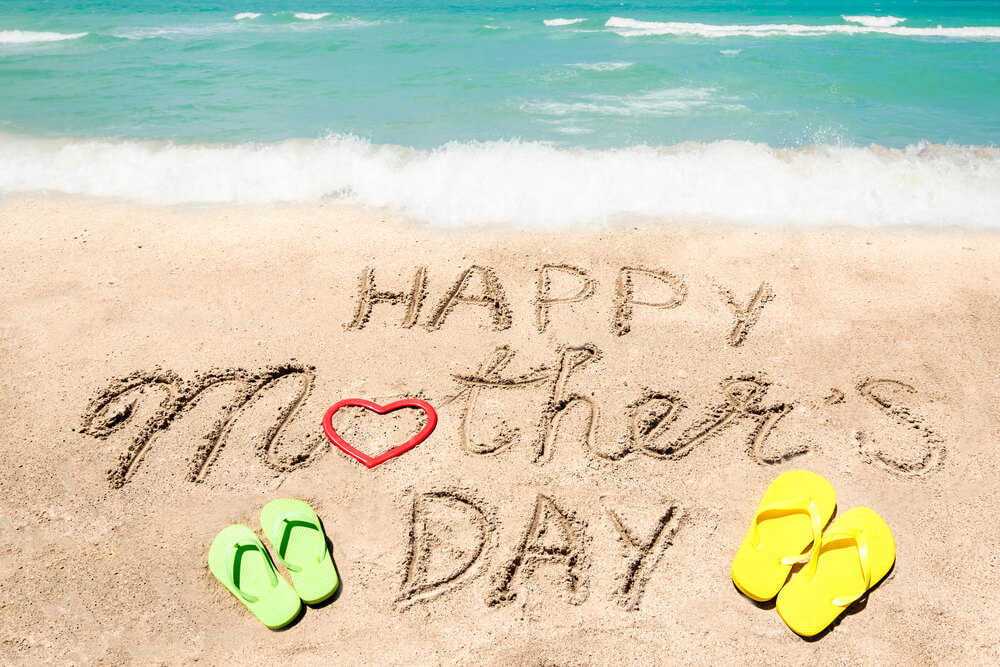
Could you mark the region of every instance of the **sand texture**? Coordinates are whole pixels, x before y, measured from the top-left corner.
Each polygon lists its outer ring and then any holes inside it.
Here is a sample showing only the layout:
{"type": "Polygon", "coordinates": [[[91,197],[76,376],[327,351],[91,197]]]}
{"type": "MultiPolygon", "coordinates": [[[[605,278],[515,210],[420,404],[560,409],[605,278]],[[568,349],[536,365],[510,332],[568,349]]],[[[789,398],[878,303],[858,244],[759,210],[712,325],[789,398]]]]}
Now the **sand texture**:
{"type": "MultiPolygon", "coordinates": [[[[0,209],[0,663],[538,665],[617,664],[986,664],[1000,659],[997,509],[1000,424],[1000,236],[970,232],[738,229],[661,224],[549,235],[436,230],[337,205],[160,209],[58,197],[7,198],[0,209]],[[795,467],[825,475],[838,492],[838,512],[865,505],[882,515],[895,534],[898,561],[884,582],[814,642],[793,635],[770,604],[754,604],[734,589],[728,568],[768,481],[795,467]],[[338,597],[280,633],[264,628],[210,575],[205,557],[216,532],[237,521],[259,531],[258,511],[270,499],[289,496],[308,500],[324,520],[343,585],[338,597]],[[326,407],[347,396],[374,400],[421,397],[438,408],[438,429],[412,451],[370,470],[333,448],[319,426],[326,407]]],[[[413,410],[379,418],[356,407],[334,417],[339,432],[372,456],[410,437],[424,422],[413,410]]]]}

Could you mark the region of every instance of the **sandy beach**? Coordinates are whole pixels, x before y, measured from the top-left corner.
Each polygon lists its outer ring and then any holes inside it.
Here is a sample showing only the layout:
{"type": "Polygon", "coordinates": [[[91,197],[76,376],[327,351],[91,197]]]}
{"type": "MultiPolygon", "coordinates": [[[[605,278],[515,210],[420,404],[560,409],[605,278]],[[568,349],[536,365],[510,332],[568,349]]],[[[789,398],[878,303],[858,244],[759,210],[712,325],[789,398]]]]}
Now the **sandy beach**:
{"type": "MultiPolygon", "coordinates": [[[[509,665],[785,663],[982,664],[1000,660],[996,536],[987,523],[1000,504],[996,364],[1000,354],[1000,236],[968,231],[731,228],[656,222],[552,234],[444,231],[336,204],[162,208],[58,196],[6,196],[0,206],[0,432],[0,661],[6,664],[228,663],[509,665]],[[789,630],[771,605],[753,603],[734,588],[728,569],[766,485],[781,472],[798,468],[818,472],[836,487],[839,512],[866,505],[884,517],[896,537],[896,566],[882,583],[819,638],[807,642],[789,630]],[[214,535],[231,522],[259,529],[257,514],[265,501],[284,496],[307,499],[323,519],[343,585],[339,596],[280,633],[265,629],[212,577],[204,560],[214,535]],[[415,449],[370,471],[329,445],[319,426],[326,407],[343,398],[423,397],[438,410],[438,429],[415,449]]],[[[414,413],[376,417],[358,410],[338,414],[338,428],[367,453],[380,453],[420,428],[414,413]]]]}

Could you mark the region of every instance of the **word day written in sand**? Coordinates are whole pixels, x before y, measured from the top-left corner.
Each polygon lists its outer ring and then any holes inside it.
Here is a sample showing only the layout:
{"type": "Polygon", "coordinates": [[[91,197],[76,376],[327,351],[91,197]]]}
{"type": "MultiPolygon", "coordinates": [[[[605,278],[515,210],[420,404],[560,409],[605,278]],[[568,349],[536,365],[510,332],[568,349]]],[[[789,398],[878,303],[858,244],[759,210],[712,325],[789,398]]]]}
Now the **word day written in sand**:
{"type": "MultiPolygon", "coordinates": [[[[407,478],[398,493],[399,520],[408,524],[407,542],[400,546],[398,606],[433,600],[482,577],[485,603],[491,607],[510,603],[527,587],[552,592],[571,605],[589,598],[593,534],[603,531],[619,542],[623,555],[605,565],[618,571],[610,598],[627,610],[639,610],[647,582],[669,547],[683,537],[682,527],[692,520],[683,499],[650,496],[642,524],[625,518],[602,488],[580,501],[536,483],[520,536],[489,564],[504,526],[502,504],[466,481],[466,474],[438,477],[415,474],[427,461],[414,454],[430,449],[457,462],[482,460],[528,479],[573,460],[611,481],[639,470],[655,479],[664,467],[715,444],[736,449],[747,466],[775,466],[810,453],[810,442],[792,422],[797,411],[824,420],[848,403],[864,406],[865,423],[853,425],[840,438],[859,463],[900,478],[923,476],[943,466],[946,444],[914,405],[920,390],[904,378],[857,376],[852,384],[809,396],[786,386],[758,365],[720,376],[691,396],[672,386],[674,378],[653,360],[658,350],[649,348],[650,332],[678,326],[672,314],[683,310],[693,294],[684,276],[653,266],[622,266],[601,282],[587,268],[567,263],[534,266],[535,279],[509,296],[509,282],[495,267],[471,263],[446,279],[419,265],[410,274],[364,266],[353,290],[352,312],[337,335],[344,342],[374,334],[426,347],[455,327],[485,333],[477,357],[445,359],[449,372],[429,387],[392,383],[406,394],[375,396],[381,402],[405,395],[426,397],[442,414],[439,431],[416,449],[387,465],[407,478]],[[573,323],[571,340],[558,340],[551,329],[573,323]],[[529,586],[541,571],[557,573],[548,584],[529,586]],[[493,341],[520,326],[517,336],[493,341]],[[895,433],[874,437],[873,428],[895,433]]],[[[259,465],[285,476],[333,452],[318,430],[319,414],[339,396],[314,396],[318,373],[314,364],[292,361],[258,368],[213,368],[187,378],[167,369],[140,370],[112,381],[92,398],[83,417],[84,433],[103,439],[128,431],[127,446],[107,475],[113,490],[128,485],[156,448],[156,440],[220,386],[236,387],[211,415],[202,414],[204,437],[188,458],[188,481],[212,483],[212,469],[228,445],[251,439],[259,465]]],[[[728,323],[715,337],[701,336],[698,344],[710,350],[752,349],[757,328],[781,297],[766,281],[731,290],[712,280],[699,301],[713,306],[728,323]]],[[[349,411],[337,414],[337,430],[363,448],[375,421],[349,411]]],[[[420,426],[404,420],[393,425],[400,442],[420,426]]],[[[370,474],[345,458],[339,463],[360,475],[370,474]]]]}

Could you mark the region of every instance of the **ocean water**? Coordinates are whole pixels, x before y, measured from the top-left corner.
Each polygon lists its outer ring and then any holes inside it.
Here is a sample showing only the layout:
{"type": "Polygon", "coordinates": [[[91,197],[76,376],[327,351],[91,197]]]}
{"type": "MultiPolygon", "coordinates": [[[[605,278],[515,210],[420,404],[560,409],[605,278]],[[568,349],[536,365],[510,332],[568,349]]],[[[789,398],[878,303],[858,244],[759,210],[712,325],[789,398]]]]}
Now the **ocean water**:
{"type": "Polygon", "coordinates": [[[648,216],[751,223],[1000,227],[1000,2],[968,1],[598,2],[483,3],[382,0],[355,2],[102,1],[4,0],[0,5],[0,192],[55,191],[165,203],[249,203],[335,199],[388,209],[443,226],[498,223],[551,228],[648,216]]]}

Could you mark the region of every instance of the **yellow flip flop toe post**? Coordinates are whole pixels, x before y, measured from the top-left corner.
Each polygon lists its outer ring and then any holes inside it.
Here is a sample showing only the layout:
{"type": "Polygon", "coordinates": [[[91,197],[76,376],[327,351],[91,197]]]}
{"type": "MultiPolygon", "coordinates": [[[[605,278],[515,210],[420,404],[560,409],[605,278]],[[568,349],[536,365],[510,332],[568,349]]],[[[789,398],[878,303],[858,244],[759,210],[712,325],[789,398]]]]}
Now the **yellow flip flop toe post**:
{"type": "Polygon", "coordinates": [[[757,602],[773,599],[785,583],[793,566],[803,560],[803,553],[809,545],[819,541],[824,527],[832,516],[836,506],[836,494],[831,484],[822,477],[809,471],[793,470],[782,474],[772,481],[765,491],[746,535],[732,562],[731,575],[734,583],[741,592],[757,602]]]}
{"type": "Polygon", "coordinates": [[[889,573],[895,561],[895,545],[893,536],[885,521],[873,511],[864,507],[856,507],[846,512],[833,523],[813,550],[810,562],[779,592],[776,605],[778,613],[790,628],[801,636],[810,637],[823,631],[854,602],[863,596],[889,573]]]}

